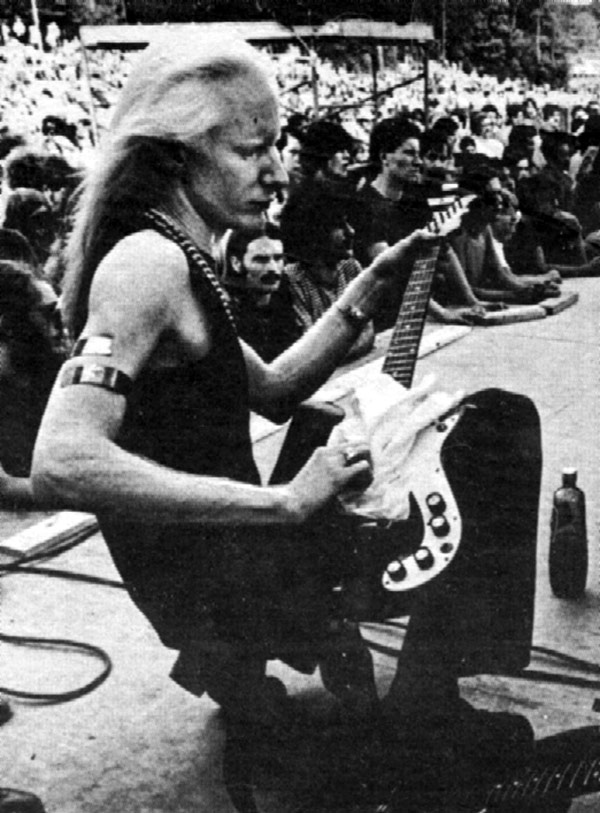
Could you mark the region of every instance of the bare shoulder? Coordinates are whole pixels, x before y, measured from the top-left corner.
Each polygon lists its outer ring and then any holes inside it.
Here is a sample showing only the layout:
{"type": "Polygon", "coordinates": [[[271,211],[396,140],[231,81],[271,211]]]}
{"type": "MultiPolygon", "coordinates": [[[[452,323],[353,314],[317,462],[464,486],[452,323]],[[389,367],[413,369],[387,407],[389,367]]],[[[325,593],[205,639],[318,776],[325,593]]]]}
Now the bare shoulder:
{"type": "Polygon", "coordinates": [[[133,290],[140,296],[150,292],[153,296],[163,291],[167,293],[185,284],[188,278],[188,267],[184,253],[176,244],[154,231],[146,230],[130,235],[120,241],[106,256],[96,270],[92,291],[92,295],[107,288],[113,292],[133,290]]]}
{"type": "Polygon", "coordinates": [[[105,257],[96,270],[90,292],[89,311],[91,316],[102,315],[103,320],[120,317],[119,321],[156,321],[164,327],[168,324],[189,295],[189,274],[187,261],[184,253],[176,244],[152,230],[144,230],[128,236],[120,241],[105,257]]]}

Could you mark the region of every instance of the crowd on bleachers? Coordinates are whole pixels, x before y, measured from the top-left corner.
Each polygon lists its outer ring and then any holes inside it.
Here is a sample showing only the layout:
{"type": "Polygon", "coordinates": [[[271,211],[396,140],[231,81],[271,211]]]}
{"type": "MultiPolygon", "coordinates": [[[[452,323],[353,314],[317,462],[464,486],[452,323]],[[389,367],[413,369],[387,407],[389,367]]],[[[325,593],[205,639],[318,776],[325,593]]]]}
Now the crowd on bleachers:
{"type": "MultiPolygon", "coordinates": [[[[462,221],[444,243],[437,261],[429,315],[442,322],[470,323],[510,303],[533,303],[559,294],[563,277],[600,274],[600,88],[589,84],[587,96],[462,72],[458,67],[431,63],[429,119],[425,120],[424,88],[419,65],[408,57],[377,71],[377,96],[373,95],[372,70],[352,71],[319,60],[295,46],[272,56],[281,93],[284,128],[277,146],[290,178],[289,187],[271,206],[269,226],[261,236],[227,234],[218,247],[216,261],[242,336],[268,360],[294,341],[335,299],[352,278],[386,246],[432,220],[432,202],[470,194],[462,221]]],[[[70,343],[60,325],[60,294],[73,193],[110,119],[111,109],[136,54],[115,51],[85,53],[79,41],[63,41],[59,29],[48,31],[44,49],[32,38],[25,44],[19,30],[1,24],[0,53],[0,380],[0,464],[6,471],[0,479],[0,501],[27,504],[29,497],[23,478],[28,474],[36,427],[51,381],[70,343]]],[[[348,314],[360,326],[352,357],[369,352],[376,332],[392,325],[399,303],[393,303],[378,324],[360,324],[360,314],[348,314]]]]}

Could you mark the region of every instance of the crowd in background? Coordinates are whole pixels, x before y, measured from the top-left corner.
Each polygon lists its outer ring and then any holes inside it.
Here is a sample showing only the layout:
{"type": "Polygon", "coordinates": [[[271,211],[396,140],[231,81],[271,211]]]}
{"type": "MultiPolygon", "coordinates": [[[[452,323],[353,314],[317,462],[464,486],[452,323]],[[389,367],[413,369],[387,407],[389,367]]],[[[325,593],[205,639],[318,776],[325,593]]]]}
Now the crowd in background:
{"type": "MultiPolygon", "coordinates": [[[[371,68],[356,72],[322,61],[294,46],[272,56],[280,89],[284,127],[277,146],[290,178],[289,188],[272,205],[267,229],[260,235],[227,234],[215,257],[242,337],[268,360],[283,350],[317,319],[356,274],[388,244],[427,224],[433,215],[432,201],[470,194],[470,204],[438,256],[429,314],[441,322],[469,323],[512,303],[533,303],[559,294],[563,277],[600,274],[600,88],[589,84],[585,95],[465,73],[457,66],[430,64],[429,118],[426,122],[423,80],[412,81],[422,69],[410,56],[378,70],[375,96],[371,68]]],[[[49,31],[44,48],[22,43],[18,32],[2,24],[0,52],[0,373],[0,502],[27,505],[29,497],[23,480],[28,474],[37,425],[52,381],[69,344],[60,323],[60,297],[73,194],[110,119],[111,110],[136,54],[116,51],[84,52],[79,40],[63,41],[58,29],[49,31]]],[[[392,326],[399,303],[390,303],[390,314],[378,324],[363,324],[350,357],[368,353],[376,332],[392,326]]]]}

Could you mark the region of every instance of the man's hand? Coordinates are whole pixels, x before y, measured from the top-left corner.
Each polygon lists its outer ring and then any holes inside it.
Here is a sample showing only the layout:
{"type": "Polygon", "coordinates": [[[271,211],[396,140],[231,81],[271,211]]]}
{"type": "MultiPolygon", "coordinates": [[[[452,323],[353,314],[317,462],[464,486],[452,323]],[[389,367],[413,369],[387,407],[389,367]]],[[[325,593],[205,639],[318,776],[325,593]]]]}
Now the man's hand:
{"type": "Polygon", "coordinates": [[[408,238],[401,240],[387,248],[376,257],[370,267],[376,277],[383,281],[392,279],[402,271],[410,270],[420,250],[440,239],[436,235],[424,229],[413,232],[408,238]]]}
{"type": "Polygon", "coordinates": [[[435,312],[434,317],[436,320],[444,324],[465,325],[473,325],[478,323],[485,315],[486,310],[480,305],[475,306],[466,306],[454,308],[441,308],[435,312]]]}
{"type": "Polygon", "coordinates": [[[336,445],[317,448],[305,465],[287,486],[290,506],[294,520],[298,523],[304,522],[319,509],[328,503],[330,499],[345,491],[366,488],[372,479],[372,473],[368,445],[359,443],[343,443],[336,445]]]}

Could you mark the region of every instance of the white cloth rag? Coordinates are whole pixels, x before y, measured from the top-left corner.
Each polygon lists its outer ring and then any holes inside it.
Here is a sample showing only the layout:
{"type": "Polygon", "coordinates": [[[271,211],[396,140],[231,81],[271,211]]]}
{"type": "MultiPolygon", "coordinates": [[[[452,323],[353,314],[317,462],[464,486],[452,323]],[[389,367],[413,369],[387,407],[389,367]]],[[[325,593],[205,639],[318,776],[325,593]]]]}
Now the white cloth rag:
{"type": "MultiPolygon", "coordinates": [[[[461,390],[453,394],[434,391],[435,376],[429,375],[417,386],[407,390],[389,375],[381,373],[353,390],[347,397],[357,398],[363,434],[371,452],[373,469],[373,481],[367,489],[359,493],[352,491],[339,495],[339,501],[345,512],[373,519],[394,521],[407,519],[410,512],[409,502],[411,471],[418,462],[419,441],[423,434],[443,416],[458,406],[465,394],[461,390]]],[[[327,445],[357,441],[356,415],[347,415],[332,431],[327,445]]]]}

